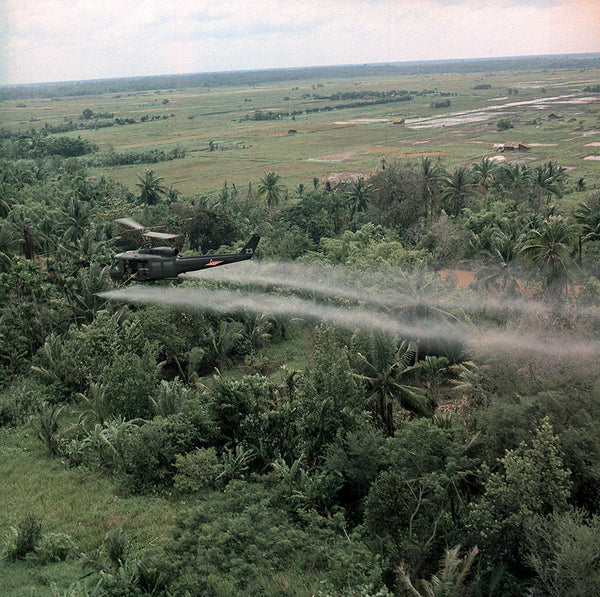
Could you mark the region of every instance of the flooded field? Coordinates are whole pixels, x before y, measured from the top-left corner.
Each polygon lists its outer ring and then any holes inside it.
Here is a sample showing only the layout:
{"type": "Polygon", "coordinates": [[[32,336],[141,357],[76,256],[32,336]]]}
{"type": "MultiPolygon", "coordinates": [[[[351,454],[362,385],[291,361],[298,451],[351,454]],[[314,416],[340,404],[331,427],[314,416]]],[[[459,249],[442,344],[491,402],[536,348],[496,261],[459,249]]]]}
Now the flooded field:
{"type": "MultiPolygon", "coordinates": [[[[504,104],[497,104],[478,109],[452,113],[425,118],[408,119],[405,127],[413,129],[438,128],[468,124],[496,119],[510,116],[516,113],[514,109],[524,107],[533,107],[541,109],[556,105],[584,105],[600,101],[600,96],[578,96],[573,93],[559,96],[508,102],[504,104]]],[[[506,97],[496,98],[496,100],[509,99],[506,97]]]]}

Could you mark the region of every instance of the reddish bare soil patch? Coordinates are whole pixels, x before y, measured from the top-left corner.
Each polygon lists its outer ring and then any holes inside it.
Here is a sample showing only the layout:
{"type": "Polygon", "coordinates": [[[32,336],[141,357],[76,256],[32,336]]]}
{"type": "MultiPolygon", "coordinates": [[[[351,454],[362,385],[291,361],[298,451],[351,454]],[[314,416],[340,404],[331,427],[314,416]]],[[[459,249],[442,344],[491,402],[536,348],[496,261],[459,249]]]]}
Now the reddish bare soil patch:
{"type": "Polygon", "coordinates": [[[447,281],[454,287],[466,288],[473,282],[475,275],[472,271],[456,269],[444,269],[439,272],[441,279],[447,281]]]}

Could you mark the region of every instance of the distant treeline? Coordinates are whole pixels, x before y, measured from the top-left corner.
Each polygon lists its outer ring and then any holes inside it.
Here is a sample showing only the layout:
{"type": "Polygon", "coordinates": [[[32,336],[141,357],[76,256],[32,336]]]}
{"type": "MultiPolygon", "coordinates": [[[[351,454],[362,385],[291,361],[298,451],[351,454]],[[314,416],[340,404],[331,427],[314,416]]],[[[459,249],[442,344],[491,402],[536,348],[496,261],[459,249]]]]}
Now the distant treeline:
{"type": "Polygon", "coordinates": [[[92,130],[109,127],[143,123],[158,120],[165,120],[174,116],[172,114],[156,115],[151,116],[147,115],[142,116],[139,121],[130,117],[107,117],[100,115],[93,119],[75,121],[71,119],[59,124],[53,124],[46,122],[39,132],[42,136],[53,134],[61,134],[79,130],[92,130]]]}
{"type": "Polygon", "coordinates": [[[81,159],[81,162],[84,167],[110,167],[126,165],[149,164],[184,158],[187,152],[182,148],[177,147],[167,151],[155,149],[147,150],[141,150],[122,152],[113,151],[97,153],[81,159]]]}
{"type": "MultiPolygon", "coordinates": [[[[313,99],[318,100],[322,100],[324,99],[333,101],[338,100],[358,100],[377,99],[386,99],[398,101],[404,101],[408,99],[412,99],[410,91],[404,90],[397,90],[384,91],[363,90],[355,91],[338,92],[328,95],[313,94],[313,99]]],[[[414,94],[417,92],[412,92],[414,94]]]]}
{"type": "MultiPolygon", "coordinates": [[[[309,107],[302,111],[297,110],[291,111],[266,111],[258,110],[241,118],[240,121],[246,121],[251,120],[255,121],[270,120],[275,120],[283,118],[323,111],[332,111],[342,109],[354,108],[380,104],[409,101],[415,97],[408,92],[402,92],[398,95],[388,96],[383,95],[390,92],[379,92],[379,99],[364,99],[358,101],[332,105],[321,105],[309,107]]],[[[313,95],[314,99],[345,99],[353,93],[337,93],[330,96],[321,96],[313,95]]],[[[362,92],[358,97],[367,98],[371,97],[371,93],[362,92]]]]}
{"type": "Polygon", "coordinates": [[[0,159],[13,160],[23,159],[28,160],[58,156],[66,158],[77,157],[82,159],[82,164],[86,167],[111,167],[125,165],[150,164],[177,159],[185,157],[185,149],[178,147],[173,148],[167,151],[157,149],[137,150],[122,152],[113,151],[93,153],[98,149],[96,145],[79,137],[61,136],[53,136],[44,131],[40,132],[15,133],[5,130],[0,130],[0,159]]]}
{"type": "Polygon", "coordinates": [[[94,95],[101,93],[118,93],[202,87],[244,86],[287,81],[342,78],[358,78],[374,76],[392,76],[454,72],[460,73],[504,71],[534,69],[600,68],[600,53],[539,56],[425,61],[280,69],[240,71],[153,76],[52,83],[6,86],[0,87],[0,100],[94,95]]]}

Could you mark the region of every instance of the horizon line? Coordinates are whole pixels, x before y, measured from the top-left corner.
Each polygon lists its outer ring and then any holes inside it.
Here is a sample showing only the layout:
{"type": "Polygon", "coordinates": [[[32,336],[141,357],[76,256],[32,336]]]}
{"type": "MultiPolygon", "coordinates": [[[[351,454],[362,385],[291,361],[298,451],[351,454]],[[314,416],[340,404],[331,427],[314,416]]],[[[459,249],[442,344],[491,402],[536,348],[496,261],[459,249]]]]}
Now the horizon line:
{"type": "Polygon", "coordinates": [[[147,79],[156,78],[201,76],[206,75],[216,75],[261,73],[270,72],[345,68],[356,67],[366,68],[371,67],[415,66],[423,64],[443,64],[511,60],[565,58],[595,58],[600,57],[600,52],[582,52],[580,53],[531,54],[498,56],[486,56],[463,58],[453,58],[374,62],[313,65],[264,68],[255,68],[177,73],[169,73],[136,75],[50,81],[44,81],[24,83],[6,83],[0,84],[0,89],[26,87],[40,87],[56,85],[68,85],[80,83],[94,83],[114,81],[147,79]]]}

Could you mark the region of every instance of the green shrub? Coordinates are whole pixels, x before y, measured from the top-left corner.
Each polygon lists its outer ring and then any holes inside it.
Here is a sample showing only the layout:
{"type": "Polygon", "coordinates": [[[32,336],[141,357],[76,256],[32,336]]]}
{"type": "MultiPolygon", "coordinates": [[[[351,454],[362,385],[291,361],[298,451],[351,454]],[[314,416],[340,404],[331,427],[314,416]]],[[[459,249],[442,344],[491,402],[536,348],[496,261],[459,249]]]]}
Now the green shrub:
{"type": "Polygon", "coordinates": [[[126,462],[127,484],[134,492],[153,492],[170,486],[177,471],[175,465],[177,455],[183,455],[196,449],[206,447],[215,436],[215,430],[204,409],[198,405],[194,409],[187,403],[182,414],[158,417],[140,427],[136,427],[124,440],[123,451],[126,462]]]}
{"type": "Polygon", "coordinates": [[[528,563],[535,571],[537,575],[535,582],[542,594],[553,596],[600,595],[600,535],[600,516],[588,517],[584,510],[573,509],[562,513],[555,513],[547,517],[535,516],[532,533],[526,536],[529,546],[528,563]]]}
{"type": "Polygon", "coordinates": [[[513,125],[509,119],[505,118],[502,118],[498,120],[497,124],[497,128],[500,132],[501,131],[507,130],[513,128],[513,125]]]}
{"type": "Polygon", "coordinates": [[[107,366],[102,375],[102,381],[110,408],[110,413],[116,416],[122,416],[127,419],[142,418],[148,418],[151,413],[151,397],[154,393],[157,385],[156,374],[156,362],[151,354],[147,354],[141,357],[136,354],[118,354],[111,365],[107,366]]]}
{"type": "Polygon", "coordinates": [[[0,393],[0,426],[15,426],[23,424],[27,421],[30,415],[34,413],[44,399],[48,397],[42,384],[31,378],[22,378],[17,380],[5,388],[0,393]]]}
{"type": "Polygon", "coordinates": [[[221,472],[222,468],[219,464],[215,448],[199,448],[185,455],[177,454],[175,461],[175,467],[177,471],[174,477],[174,488],[181,493],[191,493],[196,492],[204,488],[210,488],[214,487],[221,472]]]}
{"type": "Polygon", "coordinates": [[[219,378],[211,389],[209,404],[209,412],[220,429],[222,435],[228,440],[239,440],[241,435],[241,428],[244,421],[248,416],[255,415],[262,411],[262,407],[268,396],[268,382],[259,376],[253,377],[247,376],[240,380],[219,378]]]}
{"type": "Polygon", "coordinates": [[[25,559],[27,555],[34,552],[39,545],[42,539],[42,526],[41,519],[30,512],[21,521],[16,528],[11,529],[12,535],[7,544],[5,550],[5,555],[8,560],[21,560],[25,559]]]}
{"type": "Polygon", "coordinates": [[[353,588],[370,583],[380,584],[380,568],[376,558],[356,536],[345,534],[345,521],[339,514],[327,519],[312,512],[300,513],[296,520],[282,507],[280,494],[259,484],[236,480],[229,483],[224,492],[212,492],[198,506],[182,515],[178,521],[172,539],[165,547],[164,561],[170,574],[171,584],[167,588],[174,594],[226,596],[244,594],[272,596],[279,595],[295,596],[317,594],[321,578],[328,578],[330,588],[340,595],[353,595],[353,588]]]}
{"type": "Polygon", "coordinates": [[[65,533],[48,533],[43,535],[39,544],[35,552],[35,559],[41,564],[64,561],[75,557],[78,552],[77,547],[71,536],[65,533]]]}

